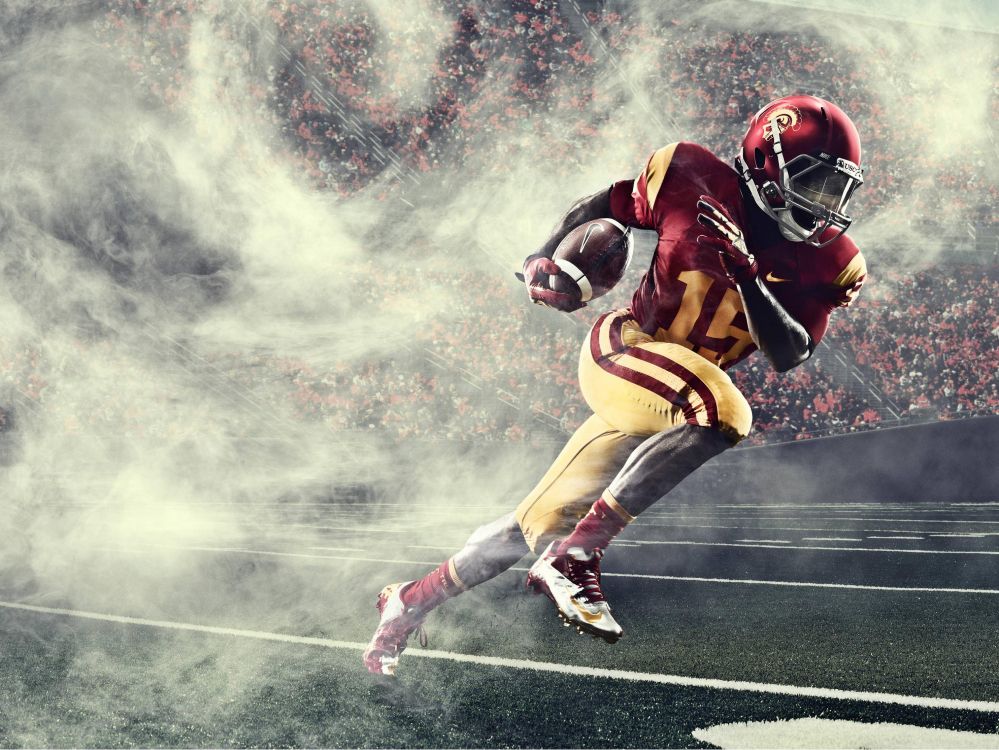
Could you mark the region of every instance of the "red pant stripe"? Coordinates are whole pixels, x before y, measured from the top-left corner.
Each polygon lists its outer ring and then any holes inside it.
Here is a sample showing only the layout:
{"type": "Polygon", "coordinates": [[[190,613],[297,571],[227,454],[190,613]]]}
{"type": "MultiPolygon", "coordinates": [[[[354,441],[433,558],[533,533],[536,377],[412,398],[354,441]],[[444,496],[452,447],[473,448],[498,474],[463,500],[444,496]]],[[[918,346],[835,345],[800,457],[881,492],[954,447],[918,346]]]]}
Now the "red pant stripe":
{"type": "Polygon", "coordinates": [[[681,409],[687,422],[691,424],[697,424],[696,412],[685,397],[659,380],[645,374],[615,363],[605,359],[598,359],[597,362],[603,370],[649,391],[658,397],[663,398],[674,406],[681,409]]]}
{"type": "Polygon", "coordinates": [[[616,352],[625,349],[622,334],[623,325],[626,319],[631,320],[624,315],[618,315],[611,323],[609,329],[609,336],[611,349],[616,352]]]}
{"type": "Polygon", "coordinates": [[[699,395],[705,406],[706,414],[711,425],[718,425],[718,412],[716,400],[710,388],[690,370],[674,360],[654,352],[634,346],[628,353],[637,358],[655,365],[676,375],[686,383],[699,395]]]}
{"type": "Polygon", "coordinates": [[[693,407],[686,398],[660,380],[609,360],[606,355],[626,351],[631,355],[640,350],[634,347],[625,347],[622,338],[622,330],[624,321],[632,319],[627,315],[610,312],[600,317],[593,327],[590,339],[590,353],[595,362],[606,372],[643,388],[681,409],[687,422],[697,424],[696,413],[693,407]],[[601,330],[610,315],[618,315],[617,319],[610,322],[609,334],[612,350],[608,352],[603,351],[600,344],[601,330]]]}
{"type": "Polygon", "coordinates": [[[600,332],[607,318],[615,313],[611,312],[603,315],[599,318],[593,326],[590,333],[590,353],[592,358],[597,362],[605,353],[601,351],[600,339],[600,332]]]}
{"type": "Polygon", "coordinates": [[[622,332],[624,323],[633,319],[629,315],[615,312],[609,312],[601,316],[593,326],[590,336],[590,346],[591,356],[596,360],[603,356],[622,351],[626,348],[623,342],[622,332]],[[601,332],[608,317],[617,316],[609,325],[609,335],[610,351],[604,351],[601,346],[601,332]]]}

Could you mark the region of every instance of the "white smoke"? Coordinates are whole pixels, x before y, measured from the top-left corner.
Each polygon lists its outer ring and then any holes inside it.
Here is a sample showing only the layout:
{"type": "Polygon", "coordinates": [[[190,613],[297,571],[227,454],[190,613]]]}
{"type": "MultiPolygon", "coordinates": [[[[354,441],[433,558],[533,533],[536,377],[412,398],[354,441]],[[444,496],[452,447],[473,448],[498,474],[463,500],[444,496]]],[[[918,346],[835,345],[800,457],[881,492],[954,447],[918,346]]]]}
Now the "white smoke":
{"type": "MultiPolygon", "coordinates": [[[[344,484],[379,485],[393,515],[386,526],[419,531],[427,545],[459,543],[470,529],[516,504],[558,447],[491,443],[485,448],[396,444],[362,424],[341,431],[297,413],[294,369],[362,368],[369,361],[432,368],[423,331],[431,320],[459,329],[483,290],[510,288],[511,307],[523,304],[511,273],[542,240],[573,200],[636,174],[652,150],[674,140],[697,140],[708,124],[671,95],[671,80],[693,72],[658,68],[650,57],[693,45],[722,25],[738,33],[803,29],[824,35],[832,51],[862,73],[862,100],[877,103],[882,145],[917,156],[896,176],[886,208],[859,216],[854,232],[861,244],[900,238],[925,249],[928,240],[910,221],[916,198],[938,207],[937,224],[950,232],[966,222],[968,187],[940,183],[956,164],[985,180],[983,156],[994,152],[990,121],[995,50],[992,36],[903,23],[867,25],[760,3],[747,15],[741,3],[690,4],[672,21],[657,2],[628,6],[631,16],[657,32],[642,42],[605,48],[584,34],[584,50],[596,60],[594,84],[557,70],[549,80],[551,108],[536,104],[513,113],[494,108],[490,94],[511,90],[525,61],[487,59],[475,95],[483,106],[472,113],[477,137],[434,136],[447,165],[425,174],[406,164],[400,188],[390,168],[353,198],[316,188],[290,153],[296,144],[265,95],[268,69],[284,65],[268,4],[208,3],[174,28],[139,15],[110,30],[106,15],[82,9],[83,21],[59,24],[60,3],[8,6],[0,73],[0,254],[4,283],[0,285],[0,356],[17,424],[15,458],[0,476],[0,536],[0,576],[34,600],[149,617],[217,614],[230,595],[258,626],[310,631],[331,617],[328,601],[340,604],[339,626],[356,633],[370,625],[369,598],[403,571],[337,562],[336,572],[277,559],[245,568],[228,556],[197,558],[190,549],[272,545],[306,554],[324,544],[328,516],[293,501],[325,499],[344,484]],[[395,285],[398,279],[457,269],[478,273],[480,287],[395,285]],[[169,80],[171,44],[186,50],[176,80],[169,80]],[[266,504],[292,505],[295,517],[266,504]]],[[[357,5],[376,25],[371,96],[390,109],[419,110],[436,102],[430,85],[439,56],[451,41],[455,19],[424,3],[357,5]]],[[[586,323],[532,308],[530,325],[540,348],[577,344],[586,323]]],[[[390,513],[362,503],[345,509],[338,523],[364,529],[390,513]]],[[[396,536],[358,531],[354,544],[387,552],[396,536]]],[[[488,415],[505,414],[510,405],[484,389],[473,405],[488,415]]],[[[878,152],[870,148],[871,186],[886,179],[878,152]]],[[[781,83],[803,91],[814,83],[803,73],[781,83]]],[[[468,347],[501,348],[501,331],[468,347]]],[[[432,409],[430,418],[446,425],[448,413],[432,409]]]]}

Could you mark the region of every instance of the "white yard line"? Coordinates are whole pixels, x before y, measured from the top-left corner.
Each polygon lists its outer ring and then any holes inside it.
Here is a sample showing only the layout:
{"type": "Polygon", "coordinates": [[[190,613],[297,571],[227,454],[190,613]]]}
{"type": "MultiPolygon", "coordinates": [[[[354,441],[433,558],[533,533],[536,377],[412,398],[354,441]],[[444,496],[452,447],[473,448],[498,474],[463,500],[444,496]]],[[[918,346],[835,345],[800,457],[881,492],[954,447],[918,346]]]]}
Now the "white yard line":
{"type": "Polygon", "coordinates": [[[347,553],[363,553],[367,550],[362,549],[352,548],[331,547],[319,546],[311,546],[307,548],[313,550],[347,553]]]}
{"type": "MultiPolygon", "coordinates": [[[[946,508],[956,503],[822,503],[822,508],[834,510],[841,507],[844,511],[871,509],[876,510],[882,508],[886,510],[905,510],[909,508],[923,510],[935,505],[946,508]]],[[[723,503],[714,507],[732,511],[747,510],[816,510],[816,503],[723,503]]]]}
{"type": "Polygon", "coordinates": [[[652,525],[644,523],[644,519],[668,520],[672,518],[679,520],[687,520],[691,519],[725,521],[754,521],[758,522],[777,521],[787,521],[810,522],[827,521],[831,522],[844,521],[871,522],[906,523],[963,524],[980,524],[999,525],[999,520],[951,519],[910,519],[867,517],[846,517],[842,516],[832,517],[810,516],[805,517],[795,516],[768,517],[752,516],[700,515],[691,515],[679,513],[661,514],[655,514],[643,513],[639,520],[633,523],[640,525],[652,525]]]}
{"type": "MultiPolygon", "coordinates": [[[[789,531],[794,532],[820,532],[830,534],[857,534],[880,533],[921,534],[929,536],[950,537],[999,536],[999,532],[981,531],[957,532],[941,532],[927,529],[863,528],[837,528],[806,526],[788,526],[701,524],[633,522],[632,526],[678,530],[687,529],[716,529],[749,532],[789,531]]],[[[323,523],[311,523],[288,520],[276,520],[272,522],[243,524],[245,528],[264,529],[314,529],[352,531],[359,533],[391,533],[396,534],[411,533],[414,526],[414,516],[408,516],[395,519],[381,518],[376,520],[383,526],[375,527],[352,523],[351,517],[314,519],[323,523]]],[[[221,519],[215,520],[203,520],[200,525],[232,527],[232,519],[221,519]]],[[[461,521],[470,532],[477,521],[463,516],[461,521]]],[[[441,528],[441,524],[423,522],[422,527],[441,528]]],[[[455,521],[455,513],[449,513],[448,520],[455,521]]]]}
{"type": "Polygon", "coordinates": [[[761,585],[784,587],[837,589],[915,593],[975,594],[990,595],[999,595],[999,589],[948,588],[944,587],[905,587],[853,584],[764,580],[677,576],[646,574],[602,572],[602,577],[619,577],[686,582],[696,582],[726,584],[761,585]]]}
{"type": "Polygon", "coordinates": [[[873,540],[925,540],[925,537],[919,536],[868,536],[865,538],[873,540]]]}
{"type": "MultiPolygon", "coordinates": [[[[792,543],[788,540],[760,539],[737,539],[734,541],[741,543],[752,543],[775,544],[788,544],[792,543]]],[[[634,546],[640,546],[639,544],[634,546]]]]}
{"type": "Polygon", "coordinates": [[[851,538],[839,537],[802,537],[802,541],[832,541],[855,542],[862,542],[863,538],[857,538],[849,537],[851,538]]]}
{"type": "Polygon", "coordinates": [[[660,540],[629,540],[641,545],[669,545],[748,548],[816,550],[829,551],[845,551],[908,554],[972,555],[999,556],[999,551],[959,550],[934,550],[883,548],[853,547],[837,547],[794,545],[779,546],[773,545],[715,542],[707,542],[679,540],[664,541],[660,540]]]}
{"type": "MultiPolygon", "coordinates": [[[[836,583],[803,582],[770,580],[718,578],[613,572],[603,571],[602,576],[683,582],[781,586],[786,587],[813,588],[928,593],[999,595],[999,589],[958,588],[944,587],[905,587],[836,583]]],[[[254,550],[238,548],[186,547],[165,547],[159,544],[160,548],[216,553],[230,553],[324,560],[333,560],[437,567],[441,561],[430,561],[360,557],[337,555],[321,555],[275,551],[254,550]]],[[[95,548],[103,551],[148,554],[149,548],[95,548]]],[[[530,568],[514,566],[508,570],[526,573],[530,568]]]]}
{"type": "MultiPolygon", "coordinates": [[[[831,528],[791,526],[760,526],[711,524],[655,523],[636,522],[630,525],[649,528],[682,529],[718,529],[738,531],[764,532],[775,531],[842,533],[858,534],[881,533],[914,534],[936,537],[978,537],[999,536],[999,532],[977,531],[947,533],[921,529],[864,528],[831,528]]],[[[412,533],[414,519],[410,518],[400,518],[397,525],[392,525],[392,521],[385,519],[379,519],[381,523],[390,525],[376,527],[356,525],[349,525],[351,519],[325,519],[325,524],[310,524],[302,522],[282,522],[249,524],[252,528],[290,530],[302,528],[309,529],[350,531],[360,534],[391,533],[395,534],[412,533]]],[[[211,524],[229,526],[232,522],[220,520],[211,524]]],[[[469,519],[465,519],[470,530],[475,523],[469,519]]],[[[453,512],[449,517],[454,518],[453,512]]]]}
{"type": "MultiPolygon", "coordinates": [[[[922,707],[926,708],[999,713],[999,701],[968,700],[878,692],[694,677],[612,669],[424,649],[409,649],[406,658],[435,659],[486,666],[596,678],[687,687],[873,703],[922,707]]],[[[361,652],[366,647],[363,643],[293,635],[263,631],[221,627],[174,621],[149,619],[0,601],[0,607],[40,614],[70,617],[127,625],[184,631],[361,652]]]]}
{"type": "MultiPolygon", "coordinates": [[[[965,534],[953,534],[932,532],[928,530],[912,529],[872,528],[868,529],[858,528],[835,528],[821,527],[744,525],[698,524],[668,523],[664,524],[635,522],[631,525],[661,528],[676,529],[695,528],[702,529],[718,529],[748,531],[785,531],[863,534],[872,533],[916,533],[934,536],[962,536],[965,534]]],[[[966,532],[970,535],[999,536],[999,532],[966,532]]]]}

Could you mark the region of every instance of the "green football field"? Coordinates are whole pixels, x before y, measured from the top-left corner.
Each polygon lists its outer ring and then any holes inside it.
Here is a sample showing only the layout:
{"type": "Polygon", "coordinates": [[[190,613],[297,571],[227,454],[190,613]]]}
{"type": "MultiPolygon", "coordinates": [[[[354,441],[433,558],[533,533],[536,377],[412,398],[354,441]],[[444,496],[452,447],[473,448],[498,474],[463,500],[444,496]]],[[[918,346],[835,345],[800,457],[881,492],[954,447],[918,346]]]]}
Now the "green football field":
{"type": "Polygon", "coordinates": [[[460,525],[445,523],[453,508],[423,508],[418,520],[388,504],[375,514],[333,504],[281,505],[251,534],[219,528],[212,541],[92,545],[92,552],[65,566],[72,602],[12,577],[0,608],[0,746],[706,747],[692,732],[723,724],[816,718],[940,728],[987,734],[999,733],[999,504],[912,504],[741,505],[656,506],[623,534],[604,558],[605,589],[626,634],[614,647],[563,628],[547,600],[523,591],[525,565],[441,607],[427,621],[428,647],[411,644],[394,679],[365,673],[359,657],[376,621],[373,599],[384,583],[416,577],[447,556],[477,524],[497,515],[493,508],[464,508],[460,525]]]}

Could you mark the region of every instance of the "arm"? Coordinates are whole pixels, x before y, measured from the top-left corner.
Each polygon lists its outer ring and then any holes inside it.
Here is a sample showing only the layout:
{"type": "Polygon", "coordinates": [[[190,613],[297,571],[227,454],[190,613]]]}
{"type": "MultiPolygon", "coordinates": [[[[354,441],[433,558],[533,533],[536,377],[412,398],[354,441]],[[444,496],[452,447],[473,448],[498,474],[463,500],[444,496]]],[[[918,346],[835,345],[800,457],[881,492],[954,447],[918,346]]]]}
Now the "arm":
{"type": "Polygon", "coordinates": [[[560,242],[571,230],[587,221],[611,215],[610,200],[610,189],[608,188],[578,200],[567,212],[553,230],[547,241],[532,255],[527,260],[538,257],[552,258],[555,250],[560,242]]]}
{"type": "Polygon", "coordinates": [[[530,299],[537,304],[543,304],[569,313],[586,305],[567,294],[549,289],[549,276],[559,274],[559,267],[551,260],[558,245],[570,231],[584,222],[611,215],[610,189],[605,189],[577,201],[562,218],[543,245],[534,253],[526,258],[523,265],[523,273],[517,276],[526,284],[530,299]]]}
{"type": "Polygon", "coordinates": [[[674,143],[657,150],[651,155],[637,179],[616,181],[609,189],[600,191],[577,201],[556,226],[548,239],[536,252],[524,260],[523,273],[517,276],[525,282],[532,301],[566,311],[577,310],[585,304],[569,295],[560,294],[549,288],[549,277],[560,272],[555,263],[551,260],[558,245],[571,230],[588,221],[599,218],[610,217],[625,225],[648,229],[656,229],[657,225],[652,209],[656,195],[663,182],[678,144],[674,143]]]}
{"type": "Polygon", "coordinates": [[[808,359],[814,350],[814,342],[804,326],[798,321],[776,300],[757,275],[736,281],[748,323],[749,330],[756,344],[778,372],[786,372],[808,359]]]}
{"type": "Polygon", "coordinates": [[[697,206],[701,211],[697,221],[714,233],[714,237],[702,235],[697,238],[698,243],[712,247],[718,251],[727,274],[735,282],[741,297],[751,336],[756,344],[778,372],[786,372],[809,358],[814,348],[813,339],[804,326],[781,305],[763,284],[758,275],[758,267],[754,257],[748,251],[742,233],[720,205],[708,196],[701,196],[697,206]]]}

